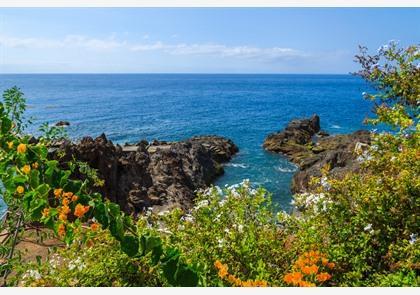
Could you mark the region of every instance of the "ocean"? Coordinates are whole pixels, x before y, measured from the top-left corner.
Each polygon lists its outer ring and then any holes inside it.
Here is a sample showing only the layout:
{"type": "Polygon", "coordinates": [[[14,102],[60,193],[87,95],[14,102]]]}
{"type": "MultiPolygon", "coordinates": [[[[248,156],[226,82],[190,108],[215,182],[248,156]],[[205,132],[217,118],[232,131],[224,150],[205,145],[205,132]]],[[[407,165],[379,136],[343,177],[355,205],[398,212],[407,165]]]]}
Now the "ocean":
{"type": "Polygon", "coordinates": [[[74,140],[88,135],[94,137],[104,133],[115,143],[136,142],[142,139],[151,140],[156,139],[169,141],[186,139],[192,136],[214,134],[228,137],[238,145],[240,152],[225,168],[225,174],[214,183],[221,187],[238,183],[248,178],[253,185],[266,187],[273,195],[273,201],[287,208],[291,200],[290,181],[297,168],[282,156],[266,152],[262,148],[263,139],[270,133],[283,129],[290,119],[306,117],[315,113],[320,116],[322,129],[332,134],[345,133],[369,128],[363,124],[363,119],[371,115],[372,104],[362,98],[362,92],[367,90],[367,84],[359,78],[349,75],[302,75],[168,74],[25,74],[21,75],[0,75],[0,91],[16,85],[24,92],[28,104],[27,117],[31,117],[34,125],[26,131],[36,135],[38,126],[44,122],[54,123],[61,120],[70,121],[68,133],[74,140]]]}

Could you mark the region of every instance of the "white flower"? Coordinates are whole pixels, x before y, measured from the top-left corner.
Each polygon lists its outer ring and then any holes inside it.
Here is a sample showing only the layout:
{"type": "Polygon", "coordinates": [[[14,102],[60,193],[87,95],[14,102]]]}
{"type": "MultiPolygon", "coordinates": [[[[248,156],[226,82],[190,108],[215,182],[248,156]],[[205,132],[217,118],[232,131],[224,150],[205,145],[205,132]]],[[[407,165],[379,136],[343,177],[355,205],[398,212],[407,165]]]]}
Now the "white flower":
{"type": "Polygon", "coordinates": [[[413,233],[410,235],[410,239],[409,242],[410,244],[414,244],[417,240],[417,234],[413,233]]]}
{"type": "Polygon", "coordinates": [[[218,239],[218,247],[221,248],[223,247],[224,243],[224,239],[218,239]]]}
{"type": "Polygon", "coordinates": [[[213,221],[213,222],[217,222],[220,221],[220,218],[222,214],[221,213],[217,215],[213,221]]]}
{"type": "Polygon", "coordinates": [[[171,211],[166,210],[164,211],[162,211],[158,213],[159,216],[163,216],[169,213],[171,211]]]}
{"type": "Polygon", "coordinates": [[[194,217],[190,214],[186,214],[186,215],[181,217],[182,222],[183,221],[190,222],[194,222],[194,217]]]}
{"type": "Polygon", "coordinates": [[[196,210],[201,209],[199,208],[205,207],[209,205],[209,201],[207,200],[203,200],[199,202],[198,203],[194,208],[196,210]]]}
{"type": "Polygon", "coordinates": [[[224,232],[228,234],[230,233],[230,230],[227,228],[225,228],[224,232]]]}
{"type": "Polygon", "coordinates": [[[237,229],[238,232],[241,233],[243,232],[243,225],[242,224],[236,225],[238,224],[233,224],[233,226],[232,227],[236,229],[237,229]]]}
{"type": "Polygon", "coordinates": [[[372,224],[368,224],[368,225],[364,227],[364,231],[369,232],[371,234],[375,233],[374,232],[374,230],[372,228],[372,224]]]}
{"type": "Polygon", "coordinates": [[[224,206],[224,205],[227,201],[225,197],[224,200],[223,198],[220,202],[219,200],[219,203],[218,203],[220,207],[224,206]]]}
{"type": "Polygon", "coordinates": [[[29,270],[23,275],[23,279],[31,278],[36,280],[40,280],[42,277],[40,273],[36,270],[29,270]]]}
{"type": "Polygon", "coordinates": [[[73,270],[77,268],[80,271],[85,268],[85,265],[81,260],[79,256],[76,260],[70,261],[69,266],[68,264],[68,269],[71,270],[73,270]]]}
{"type": "Polygon", "coordinates": [[[329,190],[331,187],[329,183],[328,184],[328,180],[327,177],[325,177],[321,178],[321,182],[320,180],[322,186],[327,190],[329,190]]]}

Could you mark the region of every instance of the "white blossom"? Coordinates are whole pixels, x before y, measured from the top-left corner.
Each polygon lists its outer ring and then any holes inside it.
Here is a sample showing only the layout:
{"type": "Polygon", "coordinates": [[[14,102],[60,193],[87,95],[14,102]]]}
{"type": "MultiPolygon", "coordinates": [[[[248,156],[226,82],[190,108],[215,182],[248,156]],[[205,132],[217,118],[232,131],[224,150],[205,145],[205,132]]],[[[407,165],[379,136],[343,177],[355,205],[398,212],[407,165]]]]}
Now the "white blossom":
{"type": "Polygon", "coordinates": [[[223,247],[224,243],[224,239],[219,239],[217,240],[218,242],[218,247],[221,248],[223,247]]]}
{"type": "Polygon", "coordinates": [[[364,227],[364,231],[369,232],[371,234],[375,233],[374,232],[373,227],[372,229],[372,224],[368,224],[368,225],[364,227]]]}
{"type": "Polygon", "coordinates": [[[410,244],[414,244],[417,240],[417,234],[413,233],[410,235],[410,239],[409,242],[410,244]]]}
{"type": "Polygon", "coordinates": [[[203,200],[199,202],[198,203],[194,208],[196,210],[201,209],[199,208],[205,207],[209,205],[209,201],[207,200],[203,200]]]}
{"type": "Polygon", "coordinates": [[[188,222],[194,222],[194,218],[191,214],[187,214],[181,217],[182,222],[183,221],[188,222]]]}
{"type": "Polygon", "coordinates": [[[32,278],[30,279],[40,280],[42,277],[40,273],[36,270],[29,270],[23,275],[23,279],[25,279],[32,278]]]}
{"type": "Polygon", "coordinates": [[[77,268],[77,270],[81,271],[81,270],[85,268],[86,266],[81,260],[79,256],[76,260],[70,261],[69,265],[68,263],[68,268],[69,270],[73,270],[77,268]]]}

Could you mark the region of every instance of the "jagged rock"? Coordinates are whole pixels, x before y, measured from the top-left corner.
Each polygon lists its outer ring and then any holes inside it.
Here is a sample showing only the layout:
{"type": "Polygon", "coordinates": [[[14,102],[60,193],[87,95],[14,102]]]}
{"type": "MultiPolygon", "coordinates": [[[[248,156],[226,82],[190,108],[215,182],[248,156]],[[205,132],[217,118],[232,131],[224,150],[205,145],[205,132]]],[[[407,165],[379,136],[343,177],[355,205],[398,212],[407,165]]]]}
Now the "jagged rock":
{"type": "Polygon", "coordinates": [[[300,170],[294,175],[291,188],[293,193],[299,193],[309,191],[309,181],[312,176],[317,177],[321,177],[321,169],[327,165],[330,167],[329,175],[333,177],[341,177],[348,172],[354,172],[360,170],[360,163],[356,160],[358,155],[354,152],[356,145],[370,145],[370,134],[368,131],[360,130],[350,134],[330,136],[326,133],[320,130],[320,120],[317,115],[313,115],[310,119],[292,120],[283,131],[271,134],[266,138],[263,145],[265,149],[285,155],[287,158],[298,166],[300,170]]]}
{"type": "Polygon", "coordinates": [[[57,126],[70,126],[70,123],[67,121],[59,121],[54,125],[57,126]]]}
{"type": "MultiPolygon", "coordinates": [[[[222,163],[230,160],[234,154],[238,152],[238,148],[231,140],[217,136],[201,136],[178,142],[153,141],[150,145],[147,141],[141,141],[135,145],[127,145],[123,146],[115,145],[103,134],[97,138],[85,137],[77,144],[69,142],[62,143],[58,150],[64,151],[65,156],[59,160],[63,165],[73,157],[81,161],[87,162],[93,168],[97,169],[100,177],[105,180],[105,186],[98,189],[103,195],[112,201],[117,203],[127,212],[138,212],[147,207],[153,207],[157,210],[178,207],[186,209],[192,206],[196,190],[207,186],[224,172],[222,163]]],[[[74,177],[83,177],[81,174],[74,177]]]]}

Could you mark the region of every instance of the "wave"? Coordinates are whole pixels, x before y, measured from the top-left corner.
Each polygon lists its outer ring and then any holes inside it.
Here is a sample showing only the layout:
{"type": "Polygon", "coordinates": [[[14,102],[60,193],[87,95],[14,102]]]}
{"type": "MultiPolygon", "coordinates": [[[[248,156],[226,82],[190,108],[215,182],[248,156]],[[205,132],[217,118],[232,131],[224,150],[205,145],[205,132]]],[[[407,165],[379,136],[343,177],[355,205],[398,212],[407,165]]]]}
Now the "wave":
{"type": "Polygon", "coordinates": [[[292,168],[276,167],[275,168],[275,169],[281,172],[286,173],[290,173],[298,171],[296,170],[298,169],[294,167],[292,168]]]}
{"type": "Polygon", "coordinates": [[[342,127],[338,125],[332,125],[331,128],[337,129],[341,129],[342,127]]]}
{"type": "Polygon", "coordinates": [[[229,166],[234,167],[244,168],[244,169],[248,167],[247,165],[240,163],[229,163],[225,164],[225,166],[229,166]]]}

